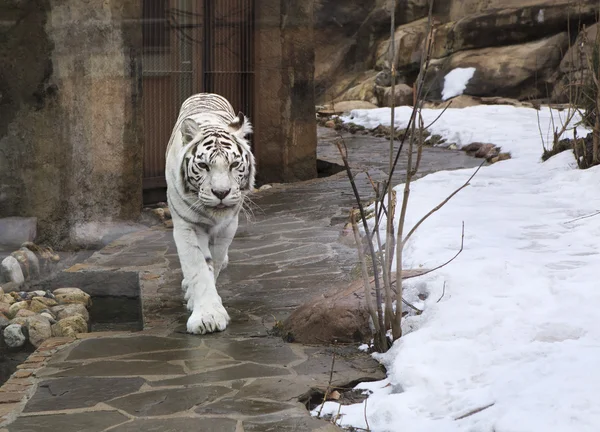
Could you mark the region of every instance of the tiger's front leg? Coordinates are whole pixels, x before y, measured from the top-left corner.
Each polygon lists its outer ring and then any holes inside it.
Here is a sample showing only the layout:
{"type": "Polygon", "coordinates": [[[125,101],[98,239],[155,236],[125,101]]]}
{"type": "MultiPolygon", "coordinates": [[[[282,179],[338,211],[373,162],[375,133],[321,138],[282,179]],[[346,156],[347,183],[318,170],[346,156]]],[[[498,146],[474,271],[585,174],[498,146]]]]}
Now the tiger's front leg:
{"type": "Polygon", "coordinates": [[[214,263],[214,276],[216,281],[221,271],[227,267],[228,263],[228,250],[235,235],[238,227],[238,219],[236,215],[229,224],[214,236],[212,240],[211,251],[214,263]]]}
{"type": "Polygon", "coordinates": [[[191,225],[174,215],[174,227],[173,234],[179,256],[184,279],[182,285],[184,292],[184,297],[187,302],[187,307],[191,314],[187,322],[187,332],[195,334],[202,334],[225,330],[230,320],[229,316],[216,289],[212,258],[209,246],[209,236],[201,228],[191,225]]]}

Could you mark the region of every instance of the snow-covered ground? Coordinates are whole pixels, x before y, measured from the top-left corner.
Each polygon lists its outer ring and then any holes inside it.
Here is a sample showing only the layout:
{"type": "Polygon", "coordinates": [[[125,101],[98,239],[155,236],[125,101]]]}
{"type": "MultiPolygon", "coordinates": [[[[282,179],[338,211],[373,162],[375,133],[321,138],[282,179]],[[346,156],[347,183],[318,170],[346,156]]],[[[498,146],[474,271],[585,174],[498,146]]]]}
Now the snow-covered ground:
{"type": "MultiPolygon", "coordinates": [[[[415,432],[575,432],[600,431],[600,216],[580,218],[600,210],[600,167],[578,171],[572,152],[564,152],[543,163],[539,160],[542,150],[540,127],[545,140],[551,132],[550,110],[539,111],[540,125],[535,110],[505,106],[482,106],[448,110],[431,130],[462,146],[474,141],[493,143],[512,153],[513,159],[482,168],[469,186],[421,226],[405,250],[405,268],[431,268],[449,259],[459,250],[462,220],[465,225],[464,251],[454,262],[434,273],[406,284],[407,299],[414,300],[418,292],[428,292],[424,314],[407,319],[404,325],[406,335],[387,353],[377,357],[388,369],[388,380],[360,385],[373,391],[367,402],[366,411],[370,431],[415,432]],[[446,283],[444,297],[436,304],[446,283]]],[[[433,173],[413,183],[407,219],[408,228],[470,177],[474,169],[433,173]]],[[[389,123],[389,109],[356,110],[344,120],[370,127],[389,123]]],[[[366,428],[364,404],[341,407],[341,424],[366,428]]],[[[406,125],[411,110],[403,106],[397,110],[398,126],[406,125]]],[[[424,110],[426,125],[438,115],[440,110],[424,110]]],[[[337,414],[339,405],[329,401],[322,412],[337,414]]]]}

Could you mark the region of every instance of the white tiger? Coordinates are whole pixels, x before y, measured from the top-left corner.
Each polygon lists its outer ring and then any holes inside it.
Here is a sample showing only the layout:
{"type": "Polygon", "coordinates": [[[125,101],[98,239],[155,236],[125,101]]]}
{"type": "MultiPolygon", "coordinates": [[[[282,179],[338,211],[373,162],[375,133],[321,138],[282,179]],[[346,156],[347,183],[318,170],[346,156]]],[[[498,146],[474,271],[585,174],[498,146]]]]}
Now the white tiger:
{"type": "Polygon", "coordinates": [[[182,287],[190,316],[187,322],[187,331],[193,335],[225,330],[230,320],[229,316],[216,289],[216,281],[220,271],[228,265],[228,250],[238,226],[238,215],[243,203],[245,195],[254,189],[255,175],[255,160],[246,137],[252,130],[251,123],[241,112],[236,116],[228,100],[216,94],[200,93],[190,97],[183,102],[167,148],[166,163],[167,197],[173,220],[173,233],[183,273],[182,287]]]}

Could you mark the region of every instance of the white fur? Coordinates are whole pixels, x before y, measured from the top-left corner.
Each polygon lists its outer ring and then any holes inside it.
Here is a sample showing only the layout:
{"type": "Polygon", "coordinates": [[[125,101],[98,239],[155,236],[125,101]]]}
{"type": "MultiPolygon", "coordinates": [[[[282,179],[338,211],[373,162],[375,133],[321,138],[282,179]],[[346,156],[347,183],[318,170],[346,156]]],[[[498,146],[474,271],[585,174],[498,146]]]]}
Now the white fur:
{"type": "MultiPolygon", "coordinates": [[[[235,116],[232,109],[218,115],[205,112],[184,112],[185,101],[168,146],[166,164],[167,194],[173,220],[173,233],[178,252],[184,278],[182,286],[188,309],[191,313],[187,323],[187,331],[196,335],[225,330],[230,320],[216,288],[216,281],[220,272],[228,263],[228,250],[238,227],[238,216],[245,193],[233,178],[225,161],[218,159],[207,174],[207,178],[197,194],[186,192],[181,172],[181,168],[187,151],[200,139],[198,124],[215,124],[228,127],[230,132],[236,135],[240,143],[249,154],[254,173],[254,159],[250,152],[250,147],[244,137],[253,129],[245,116],[241,125],[240,118],[235,116]],[[228,196],[220,200],[210,191],[216,188],[220,190],[232,190],[228,196]],[[200,208],[190,208],[181,197],[200,203],[200,208]],[[219,202],[230,207],[223,209],[215,209],[219,202]],[[224,123],[223,116],[229,121],[224,123]],[[212,262],[207,262],[206,258],[210,258],[212,262]]],[[[250,191],[254,186],[254,174],[250,179],[250,191]]]]}

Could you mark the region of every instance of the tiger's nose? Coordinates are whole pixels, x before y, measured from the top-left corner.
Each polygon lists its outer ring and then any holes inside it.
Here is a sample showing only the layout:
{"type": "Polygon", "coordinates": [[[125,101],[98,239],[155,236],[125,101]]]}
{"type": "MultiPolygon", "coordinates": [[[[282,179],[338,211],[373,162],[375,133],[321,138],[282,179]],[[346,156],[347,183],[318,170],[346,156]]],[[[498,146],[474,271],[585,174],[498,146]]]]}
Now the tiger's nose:
{"type": "Polygon", "coordinates": [[[214,195],[218,198],[222,200],[229,194],[231,189],[227,189],[229,190],[211,190],[214,195]]]}

